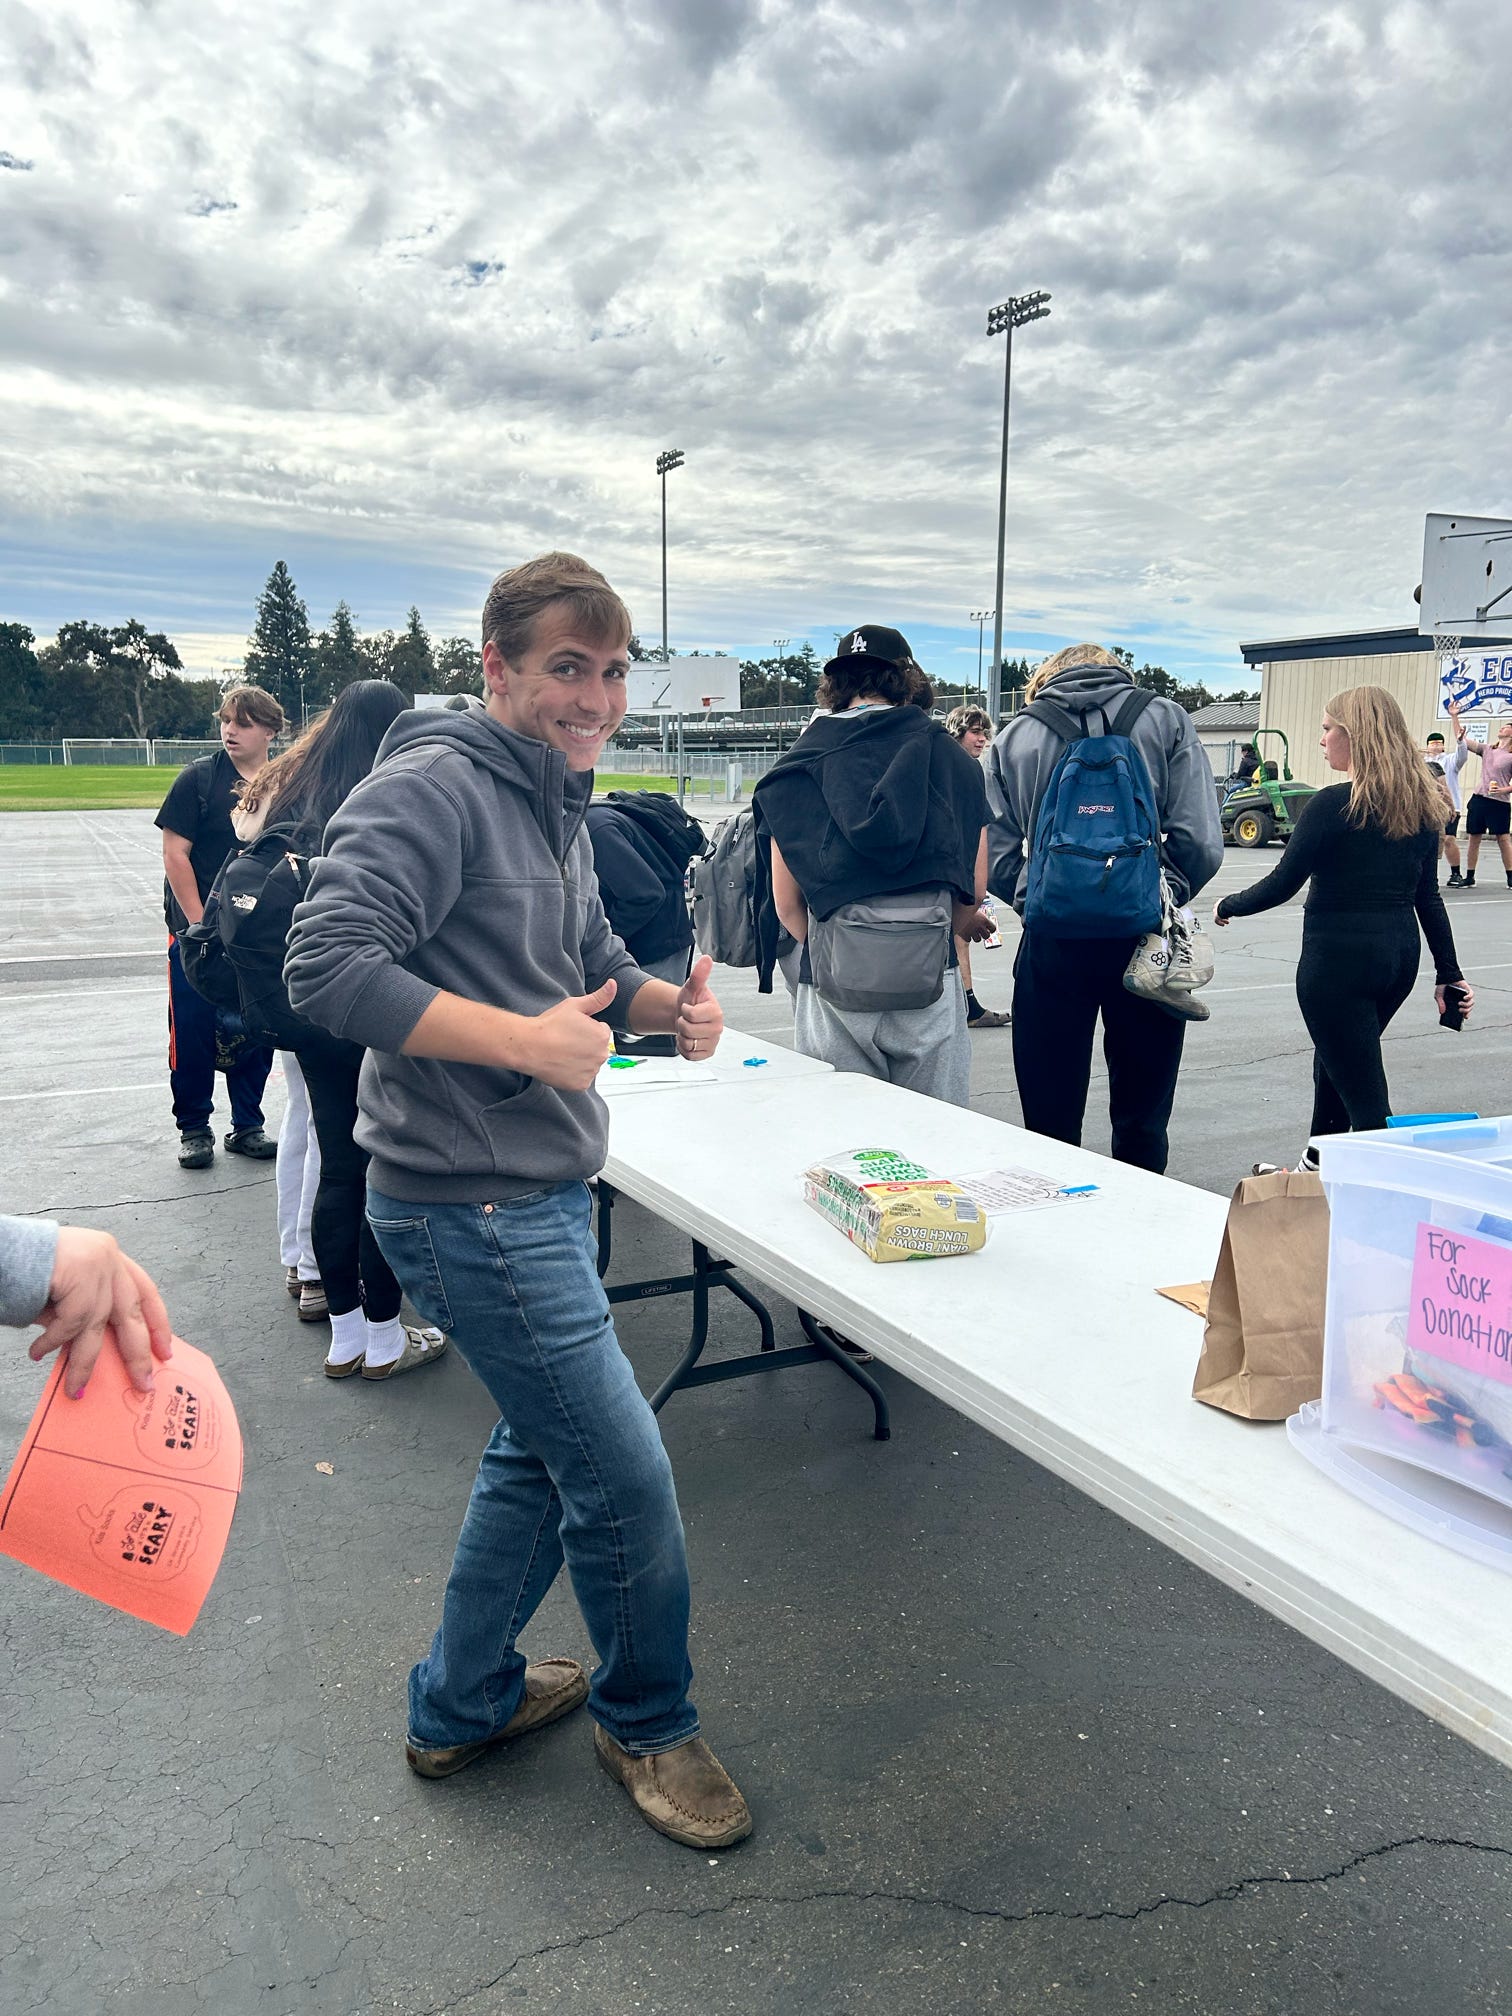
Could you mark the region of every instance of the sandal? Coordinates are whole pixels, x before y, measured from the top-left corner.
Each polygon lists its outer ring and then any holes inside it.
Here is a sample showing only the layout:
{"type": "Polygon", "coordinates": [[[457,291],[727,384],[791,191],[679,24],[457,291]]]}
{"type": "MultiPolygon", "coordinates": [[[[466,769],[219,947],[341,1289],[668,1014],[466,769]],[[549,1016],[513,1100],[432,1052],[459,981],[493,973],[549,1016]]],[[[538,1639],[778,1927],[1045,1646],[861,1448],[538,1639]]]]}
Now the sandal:
{"type": "Polygon", "coordinates": [[[361,1361],[363,1379],[373,1381],[379,1381],[436,1361],[445,1353],[449,1341],[443,1332],[433,1327],[422,1328],[405,1326],[405,1348],[396,1360],[385,1366],[374,1368],[361,1361]]]}

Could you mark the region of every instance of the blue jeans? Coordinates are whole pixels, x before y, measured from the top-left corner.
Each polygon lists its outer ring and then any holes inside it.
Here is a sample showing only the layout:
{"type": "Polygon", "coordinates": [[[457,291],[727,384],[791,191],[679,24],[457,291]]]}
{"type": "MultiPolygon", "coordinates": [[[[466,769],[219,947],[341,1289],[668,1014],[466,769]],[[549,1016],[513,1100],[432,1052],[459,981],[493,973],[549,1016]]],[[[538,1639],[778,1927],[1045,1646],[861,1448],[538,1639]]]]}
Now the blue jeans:
{"type": "MultiPolygon", "coordinates": [[[[175,1124],[181,1133],[208,1129],[215,1097],[217,1009],[191,987],[183,972],[177,938],[170,938],[168,956],[169,982],[169,1066],[175,1124]]],[[[271,1049],[248,1043],[226,1076],[233,1130],[262,1126],[264,1118],[261,1099],[274,1057],[271,1049]]]]}
{"type": "Polygon", "coordinates": [[[483,1453],[445,1591],[441,1621],[429,1652],[410,1674],[409,1734],[417,1748],[442,1748],[492,1738],[507,1724],[523,1698],[525,1660],[515,1643],[565,1562],[598,1658],[588,1701],[595,1720],[629,1753],[648,1756],[674,1747],[698,1733],[687,1645],[689,1590],[683,1531],[669,1463],[656,1421],[619,1346],[596,1269],[589,1192],[582,1182],[565,1182],[490,1204],[416,1205],[368,1189],[367,1216],[383,1253],[419,1313],[449,1334],[502,1413],[483,1453]]]}

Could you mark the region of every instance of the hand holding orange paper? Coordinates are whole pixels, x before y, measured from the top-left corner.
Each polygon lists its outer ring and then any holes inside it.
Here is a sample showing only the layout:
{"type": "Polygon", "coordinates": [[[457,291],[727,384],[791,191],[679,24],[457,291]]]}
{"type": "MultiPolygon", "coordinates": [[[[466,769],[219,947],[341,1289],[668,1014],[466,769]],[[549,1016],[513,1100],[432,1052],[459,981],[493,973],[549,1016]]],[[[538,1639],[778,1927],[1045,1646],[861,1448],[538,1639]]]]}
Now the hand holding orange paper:
{"type": "Polygon", "coordinates": [[[132,1387],[112,1335],[80,1400],[68,1400],[62,1388],[66,1362],[55,1365],[0,1496],[0,1550],[74,1588],[182,1636],[192,1627],[213,1581],[226,1544],[242,1479],[242,1443],[234,1409],[214,1364],[206,1355],[175,1337],[171,1361],[159,1367],[156,1388],[145,1395],[132,1387]]]}

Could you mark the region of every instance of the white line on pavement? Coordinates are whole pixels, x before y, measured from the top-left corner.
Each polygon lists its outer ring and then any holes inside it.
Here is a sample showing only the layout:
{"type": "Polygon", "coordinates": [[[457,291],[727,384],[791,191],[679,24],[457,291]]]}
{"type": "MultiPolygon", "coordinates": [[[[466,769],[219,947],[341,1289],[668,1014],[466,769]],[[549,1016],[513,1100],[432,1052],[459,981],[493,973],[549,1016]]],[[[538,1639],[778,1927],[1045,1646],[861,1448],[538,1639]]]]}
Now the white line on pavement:
{"type": "Polygon", "coordinates": [[[18,1103],[32,1100],[71,1097],[94,1097],[151,1091],[162,1092],[166,1082],[163,1078],[142,1084],[91,1088],[61,1088],[0,1096],[0,1103],[18,1103]]]}
{"type": "MultiPolygon", "coordinates": [[[[34,1005],[41,1002],[60,1001],[79,1001],[91,1006],[98,1006],[98,993],[80,989],[68,992],[37,994],[21,992],[7,996],[0,996],[0,1008],[34,1005]]],[[[126,998],[166,998],[166,993],[162,985],[145,989],[112,989],[110,999],[114,1001],[126,998]]]]}

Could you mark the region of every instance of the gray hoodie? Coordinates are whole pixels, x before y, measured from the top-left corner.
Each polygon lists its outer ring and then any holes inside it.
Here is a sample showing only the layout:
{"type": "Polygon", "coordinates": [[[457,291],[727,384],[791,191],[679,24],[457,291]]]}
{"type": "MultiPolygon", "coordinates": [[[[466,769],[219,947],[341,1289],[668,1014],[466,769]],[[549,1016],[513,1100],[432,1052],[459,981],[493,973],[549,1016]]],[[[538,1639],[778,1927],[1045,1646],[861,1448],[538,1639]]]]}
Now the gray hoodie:
{"type": "Polygon", "coordinates": [[[0,1216],[0,1324],[24,1328],[33,1323],[48,1300],[60,1227],[53,1221],[0,1216]]]}
{"type": "MultiPolygon", "coordinates": [[[[1180,901],[1188,900],[1210,880],[1224,857],[1213,772],[1187,712],[1172,700],[1156,697],[1134,724],[1131,739],[1149,768],[1163,839],[1163,859],[1180,901]]],[[[1040,805],[1052,773],[1067,744],[1050,726],[1022,713],[1000,730],[985,758],[988,808],[989,890],[1022,913],[1027,879],[1026,838],[1033,835],[1040,805]]],[[[1098,706],[1111,713],[1134,686],[1129,673],[1100,665],[1070,666],[1045,684],[1044,694],[1078,713],[1098,706]]]]}
{"type": "Polygon", "coordinates": [[[295,1010],[319,1026],[365,1047],[355,1139],[371,1155],[370,1179],[379,1191],[411,1202],[477,1203],[596,1173],[606,1155],[607,1109],[596,1091],[567,1092],[507,1069],[400,1055],[401,1046],[441,990],[531,1017],[614,978],[619,991],[603,1019],[624,1029],[631,999],[647,979],[610,928],[600,902],[584,820],[593,785],[592,773],[569,773],[564,756],[499,724],[476,700],[464,711],[426,710],[401,715],[385,736],[377,765],[331,818],[307,899],[295,908],[284,974],[295,1010]]]}

